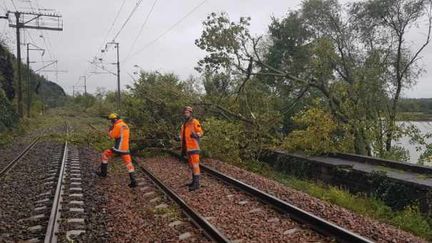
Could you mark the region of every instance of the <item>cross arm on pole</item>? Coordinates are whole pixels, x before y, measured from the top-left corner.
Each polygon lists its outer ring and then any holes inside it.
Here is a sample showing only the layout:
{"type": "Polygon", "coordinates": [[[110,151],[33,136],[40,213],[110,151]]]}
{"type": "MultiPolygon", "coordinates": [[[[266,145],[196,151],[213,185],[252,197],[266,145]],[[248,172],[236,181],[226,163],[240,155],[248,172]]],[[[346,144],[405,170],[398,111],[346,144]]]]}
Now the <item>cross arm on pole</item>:
{"type": "Polygon", "coordinates": [[[44,66],[40,68],[35,71],[36,72],[40,71],[52,65],[57,63],[57,59],[56,61],[50,62],[49,64],[45,65],[44,66]]]}

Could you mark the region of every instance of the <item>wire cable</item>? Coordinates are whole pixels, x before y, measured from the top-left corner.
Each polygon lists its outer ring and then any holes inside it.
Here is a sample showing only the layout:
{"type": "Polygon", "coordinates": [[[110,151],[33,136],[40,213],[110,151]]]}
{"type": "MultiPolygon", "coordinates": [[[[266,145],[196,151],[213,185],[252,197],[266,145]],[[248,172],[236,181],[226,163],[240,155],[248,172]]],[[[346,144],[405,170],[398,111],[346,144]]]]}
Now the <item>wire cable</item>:
{"type": "Polygon", "coordinates": [[[102,46],[103,45],[105,44],[107,39],[109,35],[113,29],[115,25],[115,23],[116,23],[125,4],[126,0],[123,0],[123,1],[113,21],[109,29],[104,38],[104,39],[102,46]]]}
{"type": "Polygon", "coordinates": [[[16,12],[17,10],[17,8],[14,1],[12,0],[10,0],[15,10],[16,12]]]}
{"type": "Polygon", "coordinates": [[[133,42],[131,47],[127,55],[126,59],[130,56],[139,38],[143,31],[143,30],[147,23],[153,11],[155,6],[159,0],[155,0],[152,5],[150,10],[147,15],[142,25],[141,26],[139,31],[136,37],[133,42]]]}
{"type": "Polygon", "coordinates": [[[120,34],[131,18],[139,7],[143,1],[144,0],[138,0],[138,1],[132,10],[127,18],[123,24],[120,29],[114,37],[112,41],[115,41],[120,34]]]}
{"type": "MultiPolygon", "coordinates": [[[[209,0],[203,0],[203,1],[193,8],[185,15],[181,18],[175,23],[157,37],[151,41],[147,43],[144,47],[140,49],[136,52],[128,57],[129,58],[130,58],[137,55],[146,49],[154,44],[180,24],[196,11],[198,9],[208,1],[209,0]]],[[[125,59],[121,61],[124,62],[129,59],[125,59]]]]}

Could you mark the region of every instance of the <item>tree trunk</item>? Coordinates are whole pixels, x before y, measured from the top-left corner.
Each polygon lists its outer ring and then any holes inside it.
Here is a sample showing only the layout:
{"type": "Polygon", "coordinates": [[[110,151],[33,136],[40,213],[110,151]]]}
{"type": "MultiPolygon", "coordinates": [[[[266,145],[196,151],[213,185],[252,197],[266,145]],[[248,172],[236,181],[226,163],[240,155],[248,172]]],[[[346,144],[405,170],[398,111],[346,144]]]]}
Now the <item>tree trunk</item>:
{"type": "Polygon", "coordinates": [[[386,138],[386,142],[385,146],[387,152],[391,150],[393,137],[396,126],[395,122],[396,118],[397,106],[402,88],[402,81],[403,77],[401,64],[402,58],[402,47],[404,31],[403,30],[399,33],[398,40],[398,47],[396,61],[395,65],[396,77],[396,92],[393,99],[391,108],[389,116],[389,127],[386,138]]]}

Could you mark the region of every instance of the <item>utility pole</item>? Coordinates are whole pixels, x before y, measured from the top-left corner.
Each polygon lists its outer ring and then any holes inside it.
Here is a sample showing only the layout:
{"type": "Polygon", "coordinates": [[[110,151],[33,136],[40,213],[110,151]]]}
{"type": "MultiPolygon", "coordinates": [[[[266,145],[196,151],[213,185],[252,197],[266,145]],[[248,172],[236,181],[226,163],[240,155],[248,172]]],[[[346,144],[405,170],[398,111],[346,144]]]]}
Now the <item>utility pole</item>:
{"type": "Polygon", "coordinates": [[[30,50],[35,50],[42,51],[42,57],[44,54],[45,50],[33,44],[29,43],[27,43],[27,85],[27,117],[30,117],[32,100],[33,87],[31,83],[31,77],[30,79],[31,73],[30,64],[30,60],[29,56],[30,50]],[[34,46],[36,48],[30,48],[30,45],[34,46]]]}
{"type": "Polygon", "coordinates": [[[18,105],[18,113],[20,117],[23,117],[23,113],[22,94],[22,89],[21,70],[21,50],[20,31],[21,25],[19,21],[20,16],[20,12],[15,12],[16,21],[16,25],[17,53],[17,65],[18,85],[17,101],[18,105]]]}
{"type": "Polygon", "coordinates": [[[84,80],[84,87],[83,85],[84,89],[84,94],[87,95],[87,89],[86,80],[86,76],[81,76],[80,75],[80,79],[82,77],[84,80]]]}
{"type": "Polygon", "coordinates": [[[59,31],[63,31],[63,23],[60,15],[54,14],[35,12],[22,12],[18,11],[14,12],[8,11],[6,15],[9,21],[9,27],[16,28],[17,48],[17,68],[18,90],[17,94],[18,112],[19,116],[23,117],[22,87],[21,66],[21,50],[20,29],[39,29],[59,31]],[[15,20],[9,16],[13,14],[15,16],[15,20]]]}
{"type": "Polygon", "coordinates": [[[87,89],[86,80],[86,76],[84,76],[84,85],[85,95],[87,95],[87,89]]]}
{"type": "MultiPolygon", "coordinates": [[[[106,47],[110,44],[115,45],[115,47],[117,50],[117,63],[116,61],[117,69],[117,105],[118,111],[120,111],[121,103],[121,97],[120,80],[120,66],[119,49],[119,43],[117,42],[111,41],[106,44],[106,47]]],[[[108,48],[104,48],[106,49],[108,48]]]]}
{"type": "Polygon", "coordinates": [[[119,44],[117,41],[116,45],[117,53],[117,86],[118,92],[117,96],[118,110],[120,111],[121,104],[120,81],[120,67],[119,50],[119,44]]]}
{"type": "Polygon", "coordinates": [[[84,94],[87,95],[87,77],[86,76],[82,76],[84,77],[84,94]]]}

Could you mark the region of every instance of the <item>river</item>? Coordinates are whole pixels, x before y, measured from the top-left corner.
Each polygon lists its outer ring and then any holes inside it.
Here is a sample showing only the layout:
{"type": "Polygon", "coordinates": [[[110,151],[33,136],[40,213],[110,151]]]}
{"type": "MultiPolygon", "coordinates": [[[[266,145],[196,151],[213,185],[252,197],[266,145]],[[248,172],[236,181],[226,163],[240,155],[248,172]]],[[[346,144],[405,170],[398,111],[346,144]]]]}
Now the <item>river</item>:
{"type": "MultiPolygon", "coordinates": [[[[417,149],[418,145],[410,143],[410,138],[406,136],[403,137],[394,143],[397,145],[406,148],[409,152],[410,160],[406,162],[415,163],[417,163],[420,156],[425,150],[425,146],[421,146],[421,148],[418,152],[417,149]]],[[[428,133],[432,133],[432,122],[422,122],[424,121],[419,122],[415,122],[409,121],[411,122],[402,122],[404,123],[408,123],[413,125],[418,128],[420,132],[424,135],[428,133]]],[[[432,138],[428,138],[430,139],[426,139],[427,143],[432,143],[432,138]]],[[[432,166],[432,162],[425,165],[432,166]]]]}

